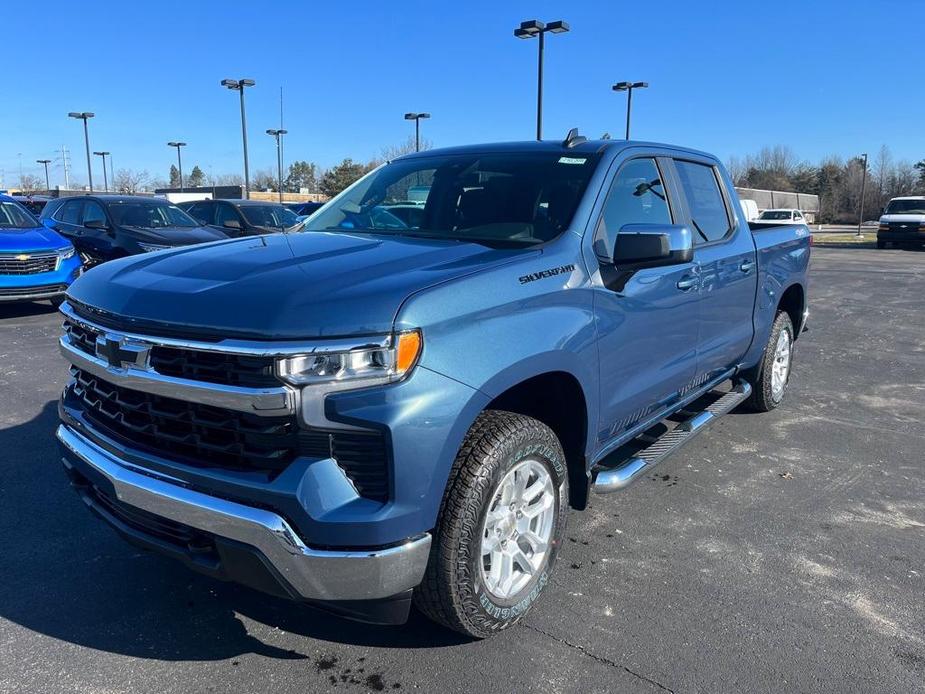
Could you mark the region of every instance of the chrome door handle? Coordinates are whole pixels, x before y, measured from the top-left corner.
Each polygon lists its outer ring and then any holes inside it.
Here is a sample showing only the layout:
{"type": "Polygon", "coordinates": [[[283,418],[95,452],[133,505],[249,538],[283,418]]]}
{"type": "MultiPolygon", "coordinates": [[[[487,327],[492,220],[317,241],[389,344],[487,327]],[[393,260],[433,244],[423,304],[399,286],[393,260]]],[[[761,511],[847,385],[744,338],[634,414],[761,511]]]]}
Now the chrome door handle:
{"type": "Polygon", "coordinates": [[[757,264],[753,261],[745,261],[741,263],[739,268],[743,273],[747,273],[751,271],[757,264]]]}
{"type": "Polygon", "coordinates": [[[677,288],[683,291],[687,291],[697,286],[698,281],[696,277],[686,277],[688,278],[683,278],[677,282],[677,288]]]}

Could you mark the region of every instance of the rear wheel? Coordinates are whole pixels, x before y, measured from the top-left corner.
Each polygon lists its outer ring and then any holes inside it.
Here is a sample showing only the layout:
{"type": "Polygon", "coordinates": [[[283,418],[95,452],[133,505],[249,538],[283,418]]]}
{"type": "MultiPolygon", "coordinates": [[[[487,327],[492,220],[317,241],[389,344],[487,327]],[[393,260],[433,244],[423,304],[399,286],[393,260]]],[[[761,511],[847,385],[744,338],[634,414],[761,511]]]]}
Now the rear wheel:
{"type": "Polygon", "coordinates": [[[756,371],[746,377],[753,389],[748,404],[757,411],[769,411],[779,406],[783,399],[789,380],[792,365],[794,330],[791,319],[785,311],[779,311],[775,318],[762,360],[756,371]]]}
{"type": "Polygon", "coordinates": [[[560,442],[549,428],[533,418],[502,411],[484,411],[473,424],[458,454],[443,501],[426,575],[415,595],[415,605],[431,619],[450,628],[476,638],[483,638],[516,624],[534,604],[548,582],[565,529],[568,499],[566,461],[560,442]]]}

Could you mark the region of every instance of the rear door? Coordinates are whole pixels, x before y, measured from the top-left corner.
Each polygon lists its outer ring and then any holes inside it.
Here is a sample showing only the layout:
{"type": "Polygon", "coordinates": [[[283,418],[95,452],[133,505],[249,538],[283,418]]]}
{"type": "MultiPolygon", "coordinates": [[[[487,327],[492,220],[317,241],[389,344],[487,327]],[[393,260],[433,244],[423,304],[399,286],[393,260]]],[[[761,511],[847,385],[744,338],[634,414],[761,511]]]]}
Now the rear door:
{"type": "Polygon", "coordinates": [[[184,209],[186,212],[201,224],[210,226],[214,224],[214,204],[210,201],[199,201],[184,209]]]}
{"type": "Polygon", "coordinates": [[[731,185],[713,160],[686,157],[674,159],[674,167],[683,197],[687,218],[694,236],[694,257],[699,266],[701,277],[699,322],[698,381],[705,381],[737,365],[745,354],[753,338],[753,315],[757,285],[756,251],[749,227],[730,195],[731,185]]]}
{"type": "Polygon", "coordinates": [[[672,192],[666,185],[665,164],[670,168],[670,161],[649,155],[632,157],[620,163],[603,204],[594,234],[594,253],[601,268],[600,285],[596,287],[594,306],[598,337],[600,382],[600,419],[597,435],[601,445],[621,434],[675,400],[695,376],[699,307],[698,295],[699,273],[696,261],[679,265],[639,270],[622,286],[607,279],[618,231],[626,224],[662,224],[683,223],[683,215],[672,192]]]}
{"type": "Polygon", "coordinates": [[[52,215],[54,229],[70,240],[78,251],[84,251],[84,246],[81,237],[80,217],[84,200],[77,198],[64,201],[52,215]]]}

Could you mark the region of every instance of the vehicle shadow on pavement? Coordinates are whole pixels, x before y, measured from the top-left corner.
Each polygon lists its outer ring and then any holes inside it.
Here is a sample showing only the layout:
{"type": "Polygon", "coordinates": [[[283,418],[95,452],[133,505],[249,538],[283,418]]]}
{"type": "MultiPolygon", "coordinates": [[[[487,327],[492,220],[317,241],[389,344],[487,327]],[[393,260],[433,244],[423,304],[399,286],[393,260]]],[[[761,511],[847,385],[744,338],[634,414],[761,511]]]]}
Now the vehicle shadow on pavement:
{"type": "Polygon", "coordinates": [[[11,318],[18,318],[44,315],[56,312],[59,310],[46,301],[40,302],[17,302],[8,304],[0,303],[0,320],[11,318]]]}
{"type": "MultiPolygon", "coordinates": [[[[414,649],[451,646],[468,640],[441,628],[414,612],[407,626],[391,627],[355,623],[313,608],[198,575],[170,559],[140,551],[125,542],[84,507],[62,471],[54,431],[58,422],[56,402],[50,401],[34,419],[0,428],[0,537],[4,538],[0,561],[0,621],[84,647],[141,658],[200,661],[221,660],[248,653],[283,659],[301,659],[309,657],[293,649],[278,647],[280,631],[329,642],[414,649]]],[[[0,411],[0,423],[9,421],[9,411],[0,411]]],[[[5,624],[6,637],[17,630],[5,624]]]]}

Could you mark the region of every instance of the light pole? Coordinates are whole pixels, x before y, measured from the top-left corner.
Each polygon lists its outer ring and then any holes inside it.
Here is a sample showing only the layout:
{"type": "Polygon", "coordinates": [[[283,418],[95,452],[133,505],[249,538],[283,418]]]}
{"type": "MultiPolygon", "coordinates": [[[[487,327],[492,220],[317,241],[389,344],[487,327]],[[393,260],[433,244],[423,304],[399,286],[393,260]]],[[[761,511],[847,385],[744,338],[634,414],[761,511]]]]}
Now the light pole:
{"type": "Polygon", "coordinates": [[[538,77],[537,100],[537,129],[536,140],[542,140],[542,114],[543,92],[543,75],[545,38],[545,33],[564,33],[570,30],[569,26],[566,22],[559,20],[546,24],[537,20],[529,20],[522,23],[514,32],[514,36],[521,39],[530,39],[537,36],[539,40],[538,49],[538,77]]]}
{"type": "Polygon", "coordinates": [[[181,147],[186,146],[186,142],[172,142],[167,143],[168,146],[176,148],[177,152],[178,163],[179,181],[180,192],[184,191],[182,168],[181,147]]]}
{"type": "Polygon", "coordinates": [[[625,137],[626,141],[630,139],[631,107],[633,89],[646,88],[649,86],[647,82],[618,82],[612,86],[613,91],[627,91],[627,97],[626,130],[625,137]]]}
{"type": "Polygon", "coordinates": [[[101,156],[102,160],[104,177],[104,192],[108,192],[108,180],[106,166],[106,156],[110,154],[108,151],[94,151],[93,154],[96,155],[101,156]]]}
{"type": "Polygon", "coordinates": [[[36,160],[36,163],[44,164],[46,183],[46,192],[50,193],[50,185],[49,181],[48,164],[52,161],[48,159],[39,159],[41,160],[36,160]]]}
{"type": "Polygon", "coordinates": [[[866,180],[868,156],[866,152],[862,154],[863,162],[862,181],[860,202],[859,205],[859,216],[858,227],[856,237],[861,238],[862,236],[861,229],[863,221],[864,200],[866,193],[866,180]]]}
{"type": "Polygon", "coordinates": [[[246,121],[245,108],[245,88],[251,86],[255,86],[255,81],[250,79],[242,79],[238,80],[228,79],[223,79],[220,84],[231,90],[235,90],[239,91],[240,97],[240,102],[242,129],[244,164],[245,194],[245,199],[249,199],[249,174],[246,121]]]}
{"type": "Polygon", "coordinates": [[[429,113],[413,113],[409,112],[404,114],[404,120],[415,120],[415,151],[420,152],[420,119],[429,119],[432,115],[429,113]]]}
{"type": "Polygon", "coordinates": [[[91,112],[69,112],[68,116],[77,119],[83,120],[85,139],[86,156],[88,171],[89,192],[93,192],[92,170],[91,163],[90,151],[88,133],[88,119],[94,117],[95,114],[91,112]]]}
{"type": "Polygon", "coordinates": [[[274,137],[276,142],[278,165],[278,181],[279,201],[283,202],[283,178],[282,159],[281,136],[287,134],[288,130],[281,129],[267,129],[266,133],[274,137]]]}

